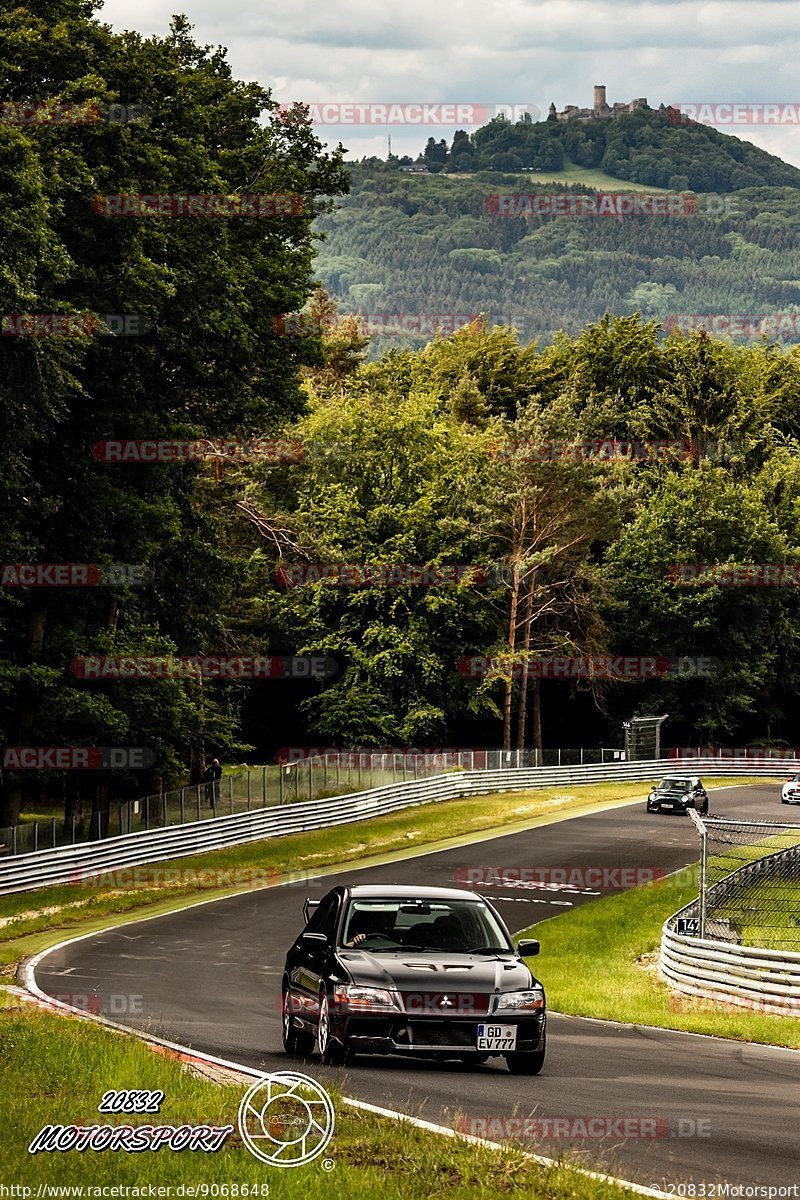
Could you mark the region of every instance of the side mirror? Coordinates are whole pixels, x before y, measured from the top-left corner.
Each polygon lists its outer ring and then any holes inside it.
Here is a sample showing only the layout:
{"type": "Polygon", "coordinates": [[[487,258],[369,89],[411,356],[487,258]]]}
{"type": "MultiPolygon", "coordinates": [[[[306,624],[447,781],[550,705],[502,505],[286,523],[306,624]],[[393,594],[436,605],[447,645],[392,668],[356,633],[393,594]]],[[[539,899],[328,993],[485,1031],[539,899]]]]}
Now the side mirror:
{"type": "Polygon", "coordinates": [[[522,958],[535,956],[540,953],[540,941],[533,939],[523,939],[518,944],[517,951],[522,958]]]}
{"type": "Polygon", "coordinates": [[[312,914],[319,906],[321,900],[314,900],[310,898],[306,898],[303,909],[304,918],[307,924],[312,914]]]}
{"type": "Polygon", "coordinates": [[[313,931],[304,931],[301,935],[301,940],[306,943],[327,945],[329,940],[327,935],[325,933],[313,931]]]}

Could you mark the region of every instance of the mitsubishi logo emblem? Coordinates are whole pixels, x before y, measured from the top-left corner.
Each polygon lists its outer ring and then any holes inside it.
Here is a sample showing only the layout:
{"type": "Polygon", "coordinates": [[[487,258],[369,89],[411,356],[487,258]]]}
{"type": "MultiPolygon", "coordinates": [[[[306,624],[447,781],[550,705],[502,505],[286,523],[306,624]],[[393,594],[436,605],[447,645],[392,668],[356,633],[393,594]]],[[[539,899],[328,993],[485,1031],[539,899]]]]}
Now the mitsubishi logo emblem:
{"type": "Polygon", "coordinates": [[[453,1001],[451,1001],[447,995],[444,995],[440,1002],[440,1007],[453,1007],[453,1001]]]}

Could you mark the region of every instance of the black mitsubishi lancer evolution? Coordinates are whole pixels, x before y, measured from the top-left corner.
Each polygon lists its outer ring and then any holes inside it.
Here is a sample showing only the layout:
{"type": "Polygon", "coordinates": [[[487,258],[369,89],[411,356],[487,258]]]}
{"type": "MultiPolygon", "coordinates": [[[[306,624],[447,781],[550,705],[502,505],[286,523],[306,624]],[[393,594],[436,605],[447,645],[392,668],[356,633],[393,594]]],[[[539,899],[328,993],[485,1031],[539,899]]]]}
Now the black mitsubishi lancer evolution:
{"type": "Polygon", "coordinates": [[[287,954],[282,989],[283,1048],[290,1054],[311,1054],[316,1046],[324,1063],[343,1063],[356,1054],[388,1054],[482,1063],[492,1056],[503,1056],[512,1074],[539,1074],[544,1063],[546,1010],[544,990],[522,959],[539,953],[538,941],[521,941],[516,950],[502,919],[486,900],[472,892],[446,888],[336,886],[320,901],[305,900],[306,925],[287,954]]]}

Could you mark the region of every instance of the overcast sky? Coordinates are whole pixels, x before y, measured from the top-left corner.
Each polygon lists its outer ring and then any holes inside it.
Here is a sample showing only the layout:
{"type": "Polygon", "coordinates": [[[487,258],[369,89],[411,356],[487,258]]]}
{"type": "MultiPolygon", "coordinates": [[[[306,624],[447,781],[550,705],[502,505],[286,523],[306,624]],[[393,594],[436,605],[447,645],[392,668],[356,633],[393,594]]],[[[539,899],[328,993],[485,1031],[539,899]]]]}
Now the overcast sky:
{"type": "MultiPolygon", "coordinates": [[[[296,0],[282,5],[270,0],[183,0],[107,0],[100,16],[115,27],[164,34],[172,11],[184,11],[194,25],[197,41],[226,45],[235,75],[270,87],[277,101],[319,104],[337,101],[514,104],[534,105],[545,115],[548,103],[591,105],[593,83],[606,83],[609,102],[645,96],[651,104],[773,102],[786,107],[772,112],[773,124],[716,124],[720,129],[756,143],[800,166],[800,123],[786,123],[800,114],[800,87],[797,68],[800,46],[800,6],[792,0],[655,0],[633,3],[628,0],[504,0],[396,0],[382,4],[371,0],[296,0]]],[[[418,153],[429,136],[452,138],[455,126],[319,126],[318,134],[333,144],[343,140],[351,159],[374,153],[385,158],[389,131],[394,153],[418,153]]]]}

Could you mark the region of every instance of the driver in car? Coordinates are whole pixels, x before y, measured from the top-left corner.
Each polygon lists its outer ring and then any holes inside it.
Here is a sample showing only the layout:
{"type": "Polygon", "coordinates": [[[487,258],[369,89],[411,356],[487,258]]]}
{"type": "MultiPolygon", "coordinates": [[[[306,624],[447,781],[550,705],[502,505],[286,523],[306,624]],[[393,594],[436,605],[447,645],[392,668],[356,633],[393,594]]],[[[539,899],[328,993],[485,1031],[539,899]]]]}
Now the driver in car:
{"type": "Polygon", "coordinates": [[[349,936],[344,945],[352,948],[361,944],[369,937],[373,936],[393,939],[395,926],[395,911],[379,910],[370,912],[355,912],[348,931],[349,936]]]}

